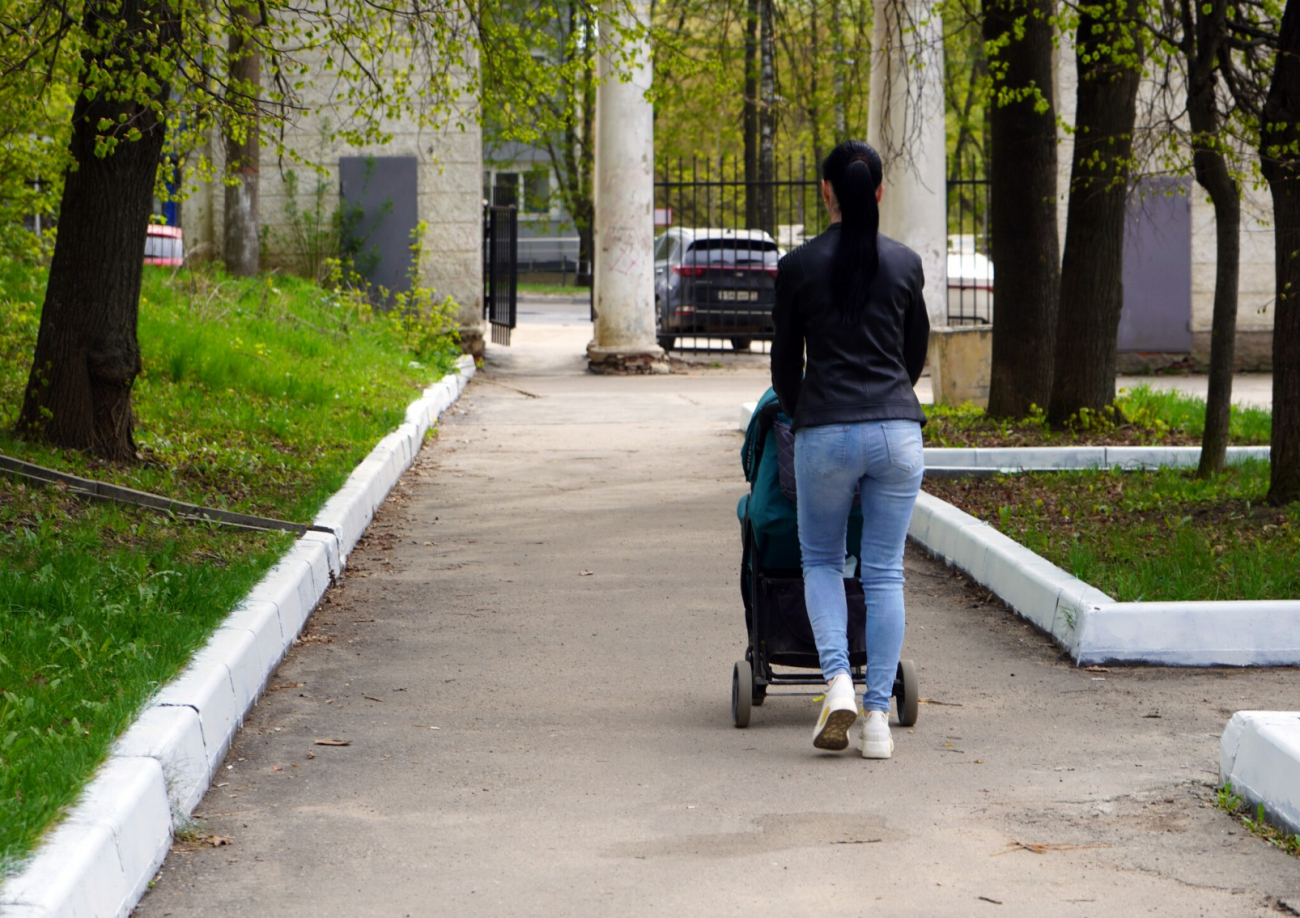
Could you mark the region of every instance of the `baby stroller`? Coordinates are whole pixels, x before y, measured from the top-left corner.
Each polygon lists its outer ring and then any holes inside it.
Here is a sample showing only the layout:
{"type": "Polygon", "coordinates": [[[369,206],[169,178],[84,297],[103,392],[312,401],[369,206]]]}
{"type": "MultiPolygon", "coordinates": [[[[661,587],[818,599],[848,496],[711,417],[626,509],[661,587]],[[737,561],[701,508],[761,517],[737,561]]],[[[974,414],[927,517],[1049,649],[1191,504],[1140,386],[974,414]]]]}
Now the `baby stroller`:
{"type": "MultiPolygon", "coordinates": [[[[740,583],[748,635],[745,658],[734,665],[732,691],[732,714],[736,728],[748,726],[753,706],[762,706],[772,685],[825,685],[805,605],[794,489],[794,434],[773,390],[769,389],[759,402],[747,428],[741,463],[751,490],[737,505],[743,543],[740,583]],[[794,673],[773,670],[773,666],[814,671],[794,673]]],[[[851,674],[856,685],[865,683],[865,603],[857,557],[864,523],[859,502],[855,499],[849,520],[844,583],[848,602],[848,628],[851,674]]],[[[900,724],[911,727],[918,718],[919,696],[915,664],[904,658],[899,664],[892,692],[900,724]]]]}

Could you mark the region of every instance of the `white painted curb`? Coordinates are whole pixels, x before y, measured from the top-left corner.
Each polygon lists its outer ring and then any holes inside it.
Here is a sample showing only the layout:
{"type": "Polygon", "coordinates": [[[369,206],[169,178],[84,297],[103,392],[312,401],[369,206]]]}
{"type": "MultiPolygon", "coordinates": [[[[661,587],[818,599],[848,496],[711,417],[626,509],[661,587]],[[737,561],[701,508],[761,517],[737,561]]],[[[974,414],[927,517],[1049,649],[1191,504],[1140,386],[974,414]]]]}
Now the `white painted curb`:
{"type": "Polygon", "coordinates": [[[1080,625],[1086,614],[1100,605],[1112,603],[1112,598],[1052,564],[992,527],[943,500],[923,492],[918,497],[909,528],[909,536],[933,554],[965,572],[977,582],[994,592],[1018,613],[1049,634],[1074,657],[1078,654],[1080,625]]]}
{"type": "MultiPolygon", "coordinates": [[[[927,470],[994,470],[1003,472],[1099,469],[1154,469],[1162,467],[1192,468],[1199,463],[1200,447],[1147,447],[1063,446],[1059,447],[924,448],[924,458],[927,470]]],[[[1233,464],[1252,459],[1268,460],[1271,452],[1269,446],[1230,446],[1227,450],[1227,463],[1233,464]]],[[[758,402],[746,402],[740,406],[739,431],[746,432],[758,402]]]]}
{"type": "Polygon", "coordinates": [[[245,715],[259,697],[267,681],[394,484],[413,461],[429,428],[459,396],[476,371],[471,357],[460,358],[456,372],[441,379],[407,408],[405,423],[379,443],[324,506],[314,522],[329,532],[310,532],[301,537],[234,610],[175,680],[162,688],[122,736],[67,818],[44,839],[21,873],[8,878],[0,889],[0,915],[4,918],[117,918],[128,915],[143,895],[170,847],[173,828],[186,819],[203,797],[245,715]]]}
{"type": "Polygon", "coordinates": [[[1241,711],[1234,714],[1222,734],[1220,752],[1220,784],[1231,783],[1233,792],[1254,807],[1262,803],[1270,822],[1292,834],[1300,833],[1300,712],[1241,711]]]}
{"type": "Polygon", "coordinates": [[[742,433],[746,432],[753,414],[757,407],[757,402],[746,402],[741,405],[739,416],[739,429],[742,433]]]}
{"type": "Polygon", "coordinates": [[[1300,601],[1150,602],[1118,602],[955,506],[923,492],[918,497],[908,535],[933,555],[962,570],[1013,608],[1017,613],[1051,635],[1080,664],[1116,662],[1193,666],[1263,666],[1300,664],[1300,601]]]}
{"type": "MultiPolygon", "coordinates": [[[[962,448],[925,448],[924,456],[927,469],[989,469],[1008,472],[1098,469],[1118,469],[1133,470],[1165,467],[1186,468],[1199,464],[1200,447],[1115,447],[1069,446],[1058,447],[962,448]]],[[[1270,448],[1266,446],[1235,446],[1227,448],[1227,463],[1234,464],[1253,459],[1269,460],[1270,448]]]]}

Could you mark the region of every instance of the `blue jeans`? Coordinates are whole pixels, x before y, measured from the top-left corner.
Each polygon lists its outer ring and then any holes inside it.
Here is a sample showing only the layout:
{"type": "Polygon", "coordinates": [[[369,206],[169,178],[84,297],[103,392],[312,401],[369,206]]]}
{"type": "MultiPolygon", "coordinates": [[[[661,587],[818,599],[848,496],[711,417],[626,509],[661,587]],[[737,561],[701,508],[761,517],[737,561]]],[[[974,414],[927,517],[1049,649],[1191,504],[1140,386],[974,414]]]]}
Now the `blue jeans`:
{"type": "Polygon", "coordinates": [[[867,669],[863,708],[888,712],[904,635],[903,556],[906,536],[924,470],[921,428],[914,420],[893,420],[801,428],[794,436],[798,523],[806,606],[825,678],[849,672],[846,595],[843,583],[848,520],[856,487],[860,487],[863,525],[859,556],[866,603],[866,633],[867,669]]]}

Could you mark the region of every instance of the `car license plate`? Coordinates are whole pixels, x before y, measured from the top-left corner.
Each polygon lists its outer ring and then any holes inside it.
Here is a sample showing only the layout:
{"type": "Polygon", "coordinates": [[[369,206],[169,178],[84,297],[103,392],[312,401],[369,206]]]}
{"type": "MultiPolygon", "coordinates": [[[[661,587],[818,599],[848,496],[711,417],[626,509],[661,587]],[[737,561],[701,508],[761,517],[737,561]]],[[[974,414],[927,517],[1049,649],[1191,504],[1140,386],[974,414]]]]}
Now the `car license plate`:
{"type": "Polygon", "coordinates": [[[752,290],[721,290],[717,292],[719,301],[754,302],[758,301],[758,291],[752,290]]]}

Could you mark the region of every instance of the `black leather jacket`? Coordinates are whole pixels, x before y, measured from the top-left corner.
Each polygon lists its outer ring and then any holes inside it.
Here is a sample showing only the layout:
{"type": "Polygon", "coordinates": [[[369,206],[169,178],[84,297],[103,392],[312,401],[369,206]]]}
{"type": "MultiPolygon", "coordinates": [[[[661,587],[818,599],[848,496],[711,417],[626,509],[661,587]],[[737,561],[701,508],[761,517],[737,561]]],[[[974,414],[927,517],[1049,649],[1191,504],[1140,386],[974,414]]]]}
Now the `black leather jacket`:
{"type": "Polygon", "coordinates": [[[771,380],[784,412],[791,417],[795,428],[832,424],[897,419],[926,420],[913,389],[925,365],[930,323],[922,294],[923,274],[920,257],[907,247],[883,235],[879,236],[879,271],[871,287],[861,321],[852,325],[841,323],[830,286],[831,263],[840,232],[838,223],[780,259],[776,283],[776,300],[773,312],[775,334],[771,350],[771,380]],[[804,346],[807,350],[807,372],[804,376],[804,346]]]}

